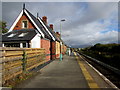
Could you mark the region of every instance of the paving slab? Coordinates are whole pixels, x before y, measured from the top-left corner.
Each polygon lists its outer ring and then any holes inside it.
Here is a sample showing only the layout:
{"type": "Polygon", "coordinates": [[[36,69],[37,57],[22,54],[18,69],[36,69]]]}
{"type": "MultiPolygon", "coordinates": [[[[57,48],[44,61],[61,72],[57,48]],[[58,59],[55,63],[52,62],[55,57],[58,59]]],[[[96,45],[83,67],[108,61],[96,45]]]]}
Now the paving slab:
{"type": "Polygon", "coordinates": [[[85,79],[85,78],[77,62],[75,57],[74,56],[74,55],[69,56],[65,55],[63,56],[63,61],[55,60],[46,66],[42,69],[40,70],[40,74],[37,75],[33,78],[27,82],[23,83],[20,85],[18,85],[18,88],[89,88],[86,80],[85,79]]]}
{"type": "Polygon", "coordinates": [[[91,65],[88,62],[85,61],[84,57],[80,55],[80,58],[79,59],[84,65],[87,70],[90,73],[91,76],[94,79],[95,83],[97,83],[98,86],[99,86],[99,88],[109,88],[110,89],[110,88],[115,88],[112,85],[110,85],[112,82],[107,82],[107,80],[105,81],[105,78],[102,77],[101,75],[102,75],[97,69],[97,72],[95,71],[96,69],[93,66],[91,67],[91,65]],[[92,68],[93,67],[93,68],[92,68]],[[95,69],[95,70],[94,69],[95,69]]]}
{"type": "Polygon", "coordinates": [[[78,60],[77,59],[76,57],[72,52],[71,56],[64,55],[63,58],[63,59],[61,62],[59,59],[55,60],[40,70],[39,70],[37,75],[30,79],[29,79],[17,86],[17,88],[90,88],[90,85],[94,87],[96,85],[98,86],[96,87],[103,88],[113,88],[97,73],[96,72],[96,71],[92,69],[93,68],[89,66],[81,56],[80,56],[78,60]],[[90,82],[89,78],[90,79],[92,78],[91,82],[90,82]],[[89,75],[84,75],[87,74],[88,74],[89,72],[89,75]],[[80,62],[77,61],[81,60],[80,61],[80,62]],[[85,72],[82,71],[86,70],[85,71],[85,72]],[[81,67],[80,65],[81,63],[81,67]],[[94,84],[93,82],[94,80],[94,84]]]}

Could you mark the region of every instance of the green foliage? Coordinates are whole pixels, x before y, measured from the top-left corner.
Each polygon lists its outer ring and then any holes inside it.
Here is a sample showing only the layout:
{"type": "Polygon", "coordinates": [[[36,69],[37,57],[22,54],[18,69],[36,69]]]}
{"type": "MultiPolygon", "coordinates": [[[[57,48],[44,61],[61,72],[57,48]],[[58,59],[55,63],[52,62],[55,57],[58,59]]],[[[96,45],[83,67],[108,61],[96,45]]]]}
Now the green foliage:
{"type": "Polygon", "coordinates": [[[95,51],[103,52],[116,53],[120,52],[119,49],[120,51],[120,44],[97,44],[95,45],[89,49],[95,51]]]}
{"type": "Polygon", "coordinates": [[[91,47],[82,49],[79,51],[87,55],[97,59],[112,66],[117,68],[120,69],[119,65],[120,61],[120,54],[119,56],[120,50],[120,44],[114,44],[116,43],[110,44],[101,44],[99,43],[91,47]]]}
{"type": "Polygon", "coordinates": [[[0,30],[3,34],[4,33],[8,32],[8,29],[5,27],[7,27],[7,23],[2,21],[0,21],[0,30]]]}

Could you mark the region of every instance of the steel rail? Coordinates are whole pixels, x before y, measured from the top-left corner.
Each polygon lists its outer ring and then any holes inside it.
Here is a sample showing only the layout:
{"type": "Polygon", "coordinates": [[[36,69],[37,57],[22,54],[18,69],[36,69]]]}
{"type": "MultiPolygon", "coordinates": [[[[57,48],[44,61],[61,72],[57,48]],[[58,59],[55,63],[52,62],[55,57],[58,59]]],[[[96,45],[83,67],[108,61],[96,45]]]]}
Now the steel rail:
{"type": "Polygon", "coordinates": [[[110,70],[115,73],[115,74],[120,75],[120,70],[116,68],[102,62],[96,59],[86,55],[82,53],[78,53],[85,57],[100,65],[108,69],[109,70],[110,70]]]}

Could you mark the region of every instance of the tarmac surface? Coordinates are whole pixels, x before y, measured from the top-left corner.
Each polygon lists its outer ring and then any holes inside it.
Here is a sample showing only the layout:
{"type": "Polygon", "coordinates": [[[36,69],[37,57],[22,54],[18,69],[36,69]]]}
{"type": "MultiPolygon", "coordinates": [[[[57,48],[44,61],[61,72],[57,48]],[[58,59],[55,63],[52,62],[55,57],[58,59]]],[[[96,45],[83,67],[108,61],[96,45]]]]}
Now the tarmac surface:
{"type": "Polygon", "coordinates": [[[16,87],[19,88],[111,88],[111,86],[104,80],[99,76],[101,75],[99,75],[81,58],[80,57],[78,61],[76,57],[72,52],[71,56],[64,55],[62,61],[59,61],[59,59],[55,60],[40,70],[39,69],[39,74],[38,74],[31,79],[26,81],[16,87]]]}

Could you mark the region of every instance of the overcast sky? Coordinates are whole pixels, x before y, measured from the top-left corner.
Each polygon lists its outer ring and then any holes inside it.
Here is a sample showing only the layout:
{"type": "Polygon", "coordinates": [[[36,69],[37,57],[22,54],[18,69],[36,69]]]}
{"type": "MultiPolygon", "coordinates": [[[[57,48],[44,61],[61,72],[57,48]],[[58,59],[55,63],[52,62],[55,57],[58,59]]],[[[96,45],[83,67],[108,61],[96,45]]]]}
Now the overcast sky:
{"type": "MultiPolygon", "coordinates": [[[[97,43],[101,43],[105,44],[110,43],[118,43],[118,3],[116,2],[25,2],[26,4],[26,9],[30,11],[35,17],[38,12],[40,17],[45,16],[49,17],[48,18],[48,23],[51,24],[51,23],[54,24],[54,30],[56,31],[60,31],[60,21],[61,19],[65,19],[67,21],[63,22],[62,23],[62,37],[63,39],[66,43],[67,44],[71,46],[86,45],[93,45],[97,43]]],[[[3,2],[2,5],[2,19],[7,22],[8,26],[9,29],[12,24],[17,17],[22,9],[22,6],[23,2],[3,2]]]]}

